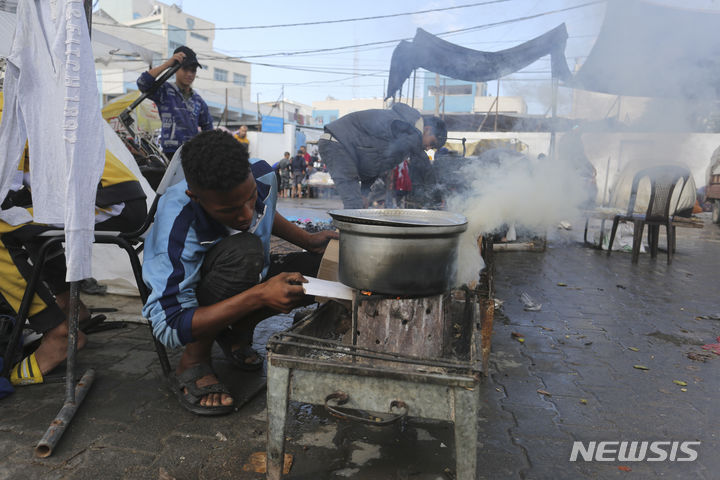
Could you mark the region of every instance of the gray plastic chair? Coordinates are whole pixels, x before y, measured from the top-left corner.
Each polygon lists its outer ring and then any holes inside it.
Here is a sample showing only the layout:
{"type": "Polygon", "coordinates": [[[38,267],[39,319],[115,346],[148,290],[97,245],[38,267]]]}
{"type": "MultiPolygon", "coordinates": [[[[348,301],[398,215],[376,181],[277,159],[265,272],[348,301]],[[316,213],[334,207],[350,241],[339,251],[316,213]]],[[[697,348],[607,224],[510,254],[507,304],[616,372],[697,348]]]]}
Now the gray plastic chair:
{"type": "Polygon", "coordinates": [[[663,165],[643,169],[636,174],[633,180],[627,213],[615,215],[608,247],[608,257],[611,253],[615,235],[620,221],[631,221],[634,225],[632,256],[632,263],[638,262],[640,248],[644,226],[648,224],[648,242],[652,259],[657,257],[658,243],[660,226],[665,226],[667,235],[667,263],[671,264],[675,248],[675,228],[672,224],[674,214],[677,208],[682,192],[686,185],[690,176],[690,171],[685,167],[677,165],[663,165]],[[645,213],[636,213],[635,208],[639,184],[644,177],[650,181],[651,188],[649,202],[645,213]],[[680,191],[673,203],[675,189],[679,186],[680,191]]]}

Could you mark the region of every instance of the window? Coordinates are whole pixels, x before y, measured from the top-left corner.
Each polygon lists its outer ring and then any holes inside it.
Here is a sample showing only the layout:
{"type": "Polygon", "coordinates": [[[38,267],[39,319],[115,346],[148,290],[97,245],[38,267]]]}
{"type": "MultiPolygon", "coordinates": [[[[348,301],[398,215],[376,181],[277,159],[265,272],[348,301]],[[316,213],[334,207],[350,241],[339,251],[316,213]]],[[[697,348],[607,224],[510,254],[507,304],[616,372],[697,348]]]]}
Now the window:
{"type": "Polygon", "coordinates": [[[214,71],[214,80],[218,81],[227,82],[228,78],[228,71],[223,69],[215,68],[214,71]]]}
{"type": "Polygon", "coordinates": [[[192,32],[190,32],[190,37],[201,40],[206,42],[210,39],[207,36],[199,34],[192,32]]]}
{"type": "MultiPolygon", "coordinates": [[[[465,85],[445,85],[444,89],[446,95],[468,95],[472,94],[472,85],[467,84],[465,85]]],[[[443,86],[438,86],[432,85],[428,87],[428,95],[443,95],[443,86]]]]}
{"type": "Polygon", "coordinates": [[[169,41],[168,46],[168,50],[169,56],[172,56],[174,51],[179,47],[183,45],[183,43],[171,41],[169,41]]]}
{"type": "Polygon", "coordinates": [[[234,73],[233,76],[233,83],[240,86],[245,86],[247,81],[247,77],[244,75],[236,73],[234,73]]]}

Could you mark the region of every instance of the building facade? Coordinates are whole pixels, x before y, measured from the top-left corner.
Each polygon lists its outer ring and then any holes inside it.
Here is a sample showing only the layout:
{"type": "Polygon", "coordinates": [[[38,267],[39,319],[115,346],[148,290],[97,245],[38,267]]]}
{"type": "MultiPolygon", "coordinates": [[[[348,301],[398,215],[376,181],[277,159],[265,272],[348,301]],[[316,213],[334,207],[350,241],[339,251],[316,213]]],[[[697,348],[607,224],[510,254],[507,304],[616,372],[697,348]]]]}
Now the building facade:
{"type": "MultiPolygon", "coordinates": [[[[203,68],[199,69],[193,86],[207,103],[216,123],[233,128],[244,123],[255,123],[257,119],[257,107],[251,100],[250,82],[251,78],[251,65],[246,62],[228,59],[224,55],[213,50],[215,24],[185,13],[179,6],[148,0],[99,0],[93,15],[93,30],[104,32],[115,37],[124,39],[153,52],[152,65],[157,65],[169,58],[178,46],[185,45],[194,50],[203,68]]],[[[149,66],[145,59],[120,54],[105,56],[96,61],[99,88],[105,101],[137,88],[135,81],[142,71],[147,70],[149,66]]]]}

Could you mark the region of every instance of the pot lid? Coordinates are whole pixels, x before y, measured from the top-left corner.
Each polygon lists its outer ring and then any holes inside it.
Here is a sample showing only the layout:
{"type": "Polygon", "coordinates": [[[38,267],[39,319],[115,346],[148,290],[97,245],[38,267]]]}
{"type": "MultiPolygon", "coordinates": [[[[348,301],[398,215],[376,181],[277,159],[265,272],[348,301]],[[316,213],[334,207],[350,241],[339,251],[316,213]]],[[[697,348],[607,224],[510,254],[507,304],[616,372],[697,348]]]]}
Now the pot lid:
{"type": "Polygon", "coordinates": [[[333,219],[350,223],[391,226],[410,227],[416,226],[421,227],[433,226],[441,227],[465,225],[468,221],[463,215],[451,212],[434,210],[414,209],[343,209],[341,210],[333,210],[328,212],[333,219]]]}

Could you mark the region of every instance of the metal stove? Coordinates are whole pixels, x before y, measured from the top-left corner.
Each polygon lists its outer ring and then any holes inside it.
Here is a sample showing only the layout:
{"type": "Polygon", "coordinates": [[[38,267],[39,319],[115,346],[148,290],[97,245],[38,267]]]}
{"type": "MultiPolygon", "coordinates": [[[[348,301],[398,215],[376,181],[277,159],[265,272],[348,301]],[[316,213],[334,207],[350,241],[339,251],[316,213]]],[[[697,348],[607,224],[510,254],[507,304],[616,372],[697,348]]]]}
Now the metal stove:
{"type": "Polygon", "coordinates": [[[333,415],[376,425],[390,424],[406,416],[454,422],[456,453],[456,479],[475,480],[477,456],[477,429],[479,406],[479,381],[487,366],[494,309],[492,298],[492,268],[490,264],[476,289],[465,288],[427,297],[391,297],[355,290],[351,308],[335,302],[328,302],[287,331],[275,334],[268,343],[268,375],[267,379],[268,413],[267,478],[275,480],[282,478],[285,431],[288,402],[293,401],[322,405],[333,415]]]}

